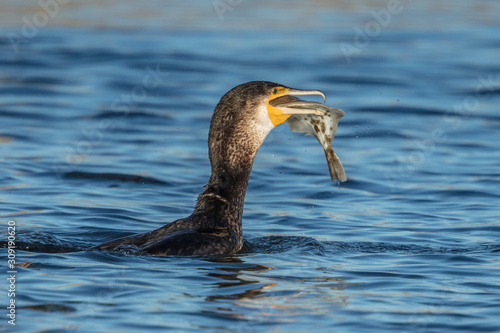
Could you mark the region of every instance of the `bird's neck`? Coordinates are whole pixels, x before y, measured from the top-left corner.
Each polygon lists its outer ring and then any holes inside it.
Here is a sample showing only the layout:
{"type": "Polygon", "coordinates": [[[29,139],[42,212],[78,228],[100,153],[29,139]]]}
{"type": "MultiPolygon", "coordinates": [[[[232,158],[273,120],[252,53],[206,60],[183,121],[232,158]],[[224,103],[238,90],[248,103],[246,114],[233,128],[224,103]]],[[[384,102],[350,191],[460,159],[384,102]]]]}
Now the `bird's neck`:
{"type": "Polygon", "coordinates": [[[212,173],[208,183],[205,187],[203,193],[199,195],[194,213],[204,214],[215,217],[218,226],[223,227],[229,227],[233,229],[238,233],[241,233],[242,218],[245,196],[250,177],[253,161],[253,157],[241,161],[239,172],[223,167],[212,168],[212,173]]]}
{"type": "Polygon", "coordinates": [[[242,215],[245,197],[255,156],[270,130],[274,127],[265,108],[252,112],[253,116],[249,118],[238,118],[237,115],[242,116],[240,111],[230,109],[226,110],[219,102],[212,119],[208,142],[209,146],[209,154],[212,171],[209,181],[203,192],[198,198],[194,213],[200,216],[215,216],[211,223],[219,226],[232,228],[241,234],[242,215]]]}

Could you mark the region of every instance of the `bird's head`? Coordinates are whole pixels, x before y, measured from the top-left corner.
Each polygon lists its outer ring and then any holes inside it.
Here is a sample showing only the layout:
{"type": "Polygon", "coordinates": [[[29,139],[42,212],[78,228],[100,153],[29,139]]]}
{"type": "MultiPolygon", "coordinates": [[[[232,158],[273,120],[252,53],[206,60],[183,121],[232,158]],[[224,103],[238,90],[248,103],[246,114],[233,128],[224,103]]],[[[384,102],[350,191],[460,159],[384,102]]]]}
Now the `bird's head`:
{"type": "Polygon", "coordinates": [[[269,132],[275,127],[286,121],[293,114],[313,114],[320,115],[324,114],[325,105],[321,103],[297,100],[296,95],[320,95],[325,99],[324,93],[318,90],[303,90],[291,88],[280,84],[266,81],[253,81],[236,86],[225,94],[216,106],[212,119],[209,137],[209,149],[212,162],[219,166],[219,162],[234,165],[240,165],[242,160],[246,160],[251,163],[258,149],[264,141],[269,132]]]}
{"type": "Polygon", "coordinates": [[[324,101],[326,100],[325,94],[318,90],[304,90],[291,88],[277,83],[266,81],[253,81],[236,86],[228,92],[222,97],[215,110],[213,119],[227,127],[234,127],[240,122],[245,122],[248,126],[251,120],[255,120],[261,124],[263,128],[267,128],[268,131],[286,121],[291,115],[298,114],[311,114],[320,115],[324,114],[324,104],[315,102],[303,101],[296,103],[297,99],[292,96],[305,95],[318,95],[322,96],[324,101]]]}

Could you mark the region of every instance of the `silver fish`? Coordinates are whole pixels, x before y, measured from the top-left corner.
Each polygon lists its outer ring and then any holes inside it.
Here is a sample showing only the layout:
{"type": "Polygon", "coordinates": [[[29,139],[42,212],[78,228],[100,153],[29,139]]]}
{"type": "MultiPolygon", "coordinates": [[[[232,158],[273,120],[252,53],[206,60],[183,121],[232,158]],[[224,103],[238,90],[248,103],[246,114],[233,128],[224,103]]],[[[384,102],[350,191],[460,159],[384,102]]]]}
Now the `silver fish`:
{"type": "Polygon", "coordinates": [[[336,180],[343,182],[347,180],[345,172],[341,162],[332,147],[332,142],[336,133],[338,122],[346,114],[342,110],[327,106],[320,103],[305,101],[296,98],[292,101],[280,104],[279,107],[285,111],[287,107],[296,109],[300,108],[317,110],[316,115],[304,115],[296,114],[289,117],[286,121],[292,131],[297,132],[306,133],[313,136],[317,139],[324,149],[332,181],[336,180]]]}

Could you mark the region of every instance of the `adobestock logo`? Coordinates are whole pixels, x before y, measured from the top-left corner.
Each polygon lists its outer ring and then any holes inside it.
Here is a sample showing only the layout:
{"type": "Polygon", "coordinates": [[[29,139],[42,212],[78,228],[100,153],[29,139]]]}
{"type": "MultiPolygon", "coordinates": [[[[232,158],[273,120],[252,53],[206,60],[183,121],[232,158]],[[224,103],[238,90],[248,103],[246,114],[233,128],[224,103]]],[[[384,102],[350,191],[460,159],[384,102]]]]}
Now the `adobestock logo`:
{"type": "MultiPolygon", "coordinates": [[[[372,9],[370,12],[372,19],[364,24],[363,29],[358,26],[353,27],[355,34],[352,43],[341,42],[339,46],[348,64],[352,61],[351,57],[360,53],[364,49],[368,47],[372,39],[380,34],[383,28],[385,28],[391,24],[394,16],[400,14],[404,9],[404,7],[400,0],[389,0],[385,8],[377,11],[372,9]]],[[[407,2],[411,2],[413,0],[407,0],[407,2]]]]}
{"type": "Polygon", "coordinates": [[[21,18],[23,24],[20,33],[9,32],[7,36],[15,53],[18,54],[20,50],[19,48],[22,44],[26,44],[39,34],[39,29],[44,27],[49,23],[50,19],[59,14],[62,5],[64,5],[70,2],[70,0],[39,0],[38,5],[40,9],[34,13],[31,19],[25,16],[21,18]]]}

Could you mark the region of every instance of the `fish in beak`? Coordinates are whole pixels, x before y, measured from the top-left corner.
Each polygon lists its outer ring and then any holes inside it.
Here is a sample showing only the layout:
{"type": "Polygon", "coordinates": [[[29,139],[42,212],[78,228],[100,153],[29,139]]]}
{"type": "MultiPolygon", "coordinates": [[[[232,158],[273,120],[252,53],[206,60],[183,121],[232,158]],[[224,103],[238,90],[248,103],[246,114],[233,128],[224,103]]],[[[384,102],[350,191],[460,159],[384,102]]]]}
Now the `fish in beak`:
{"type": "Polygon", "coordinates": [[[287,116],[286,121],[292,131],[297,132],[306,133],[315,137],[324,149],[332,181],[338,180],[339,182],[343,182],[347,180],[345,172],[341,162],[332,147],[332,142],[336,132],[339,120],[346,114],[342,110],[327,106],[323,104],[315,102],[302,100],[290,95],[321,95],[325,100],[325,95],[321,91],[313,90],[302,90],[288,89],[287,93],[268,102],[271,106],[282,111],[282,114],[287,116]]]}

